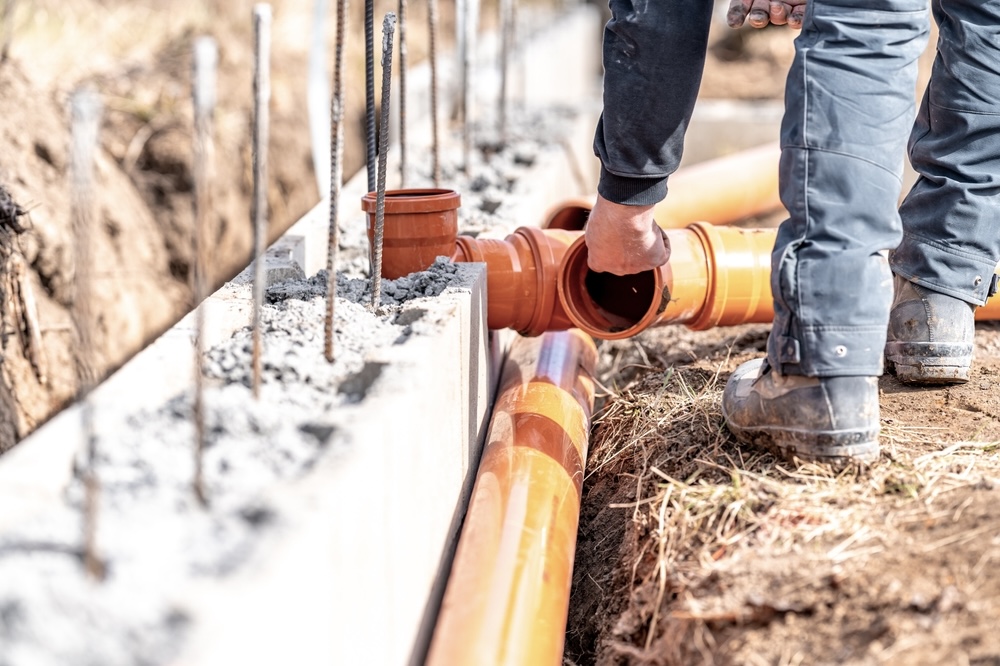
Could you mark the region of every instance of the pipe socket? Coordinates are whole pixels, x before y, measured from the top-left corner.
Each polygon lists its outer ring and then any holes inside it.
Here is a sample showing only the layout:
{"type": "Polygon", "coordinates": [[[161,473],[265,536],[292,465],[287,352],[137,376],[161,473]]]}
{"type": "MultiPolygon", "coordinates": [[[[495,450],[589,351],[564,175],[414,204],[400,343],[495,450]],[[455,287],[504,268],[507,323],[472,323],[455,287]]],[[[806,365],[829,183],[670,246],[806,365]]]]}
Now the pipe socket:
{"type": "Polygon", "coordinates": [[[487,266],[488,324],[489,329],[511,328],[525,336],[536,336],[546,331],[565,330],[573,326],[559,302],[556,287],[558,269],[567,250],[580,233],[522,227],[503,240],[474,238],[467,236],[458,237],[452,257],[455,262],[484,262],[487,266]]]}
{"type": "MultiPolygon", "coordinates": [[[[460,205],[460,195],[455,191],[443,189],[386,190],[384,201],[383,229],[382,278],[395,279],[429,268],[438,256],[450,257],[454,251],[458,228],[458,209],[460,205]]],[[[373,253],[377,207],[377,194],[369,191],[362,199],[362,208],[367,214],[367,233],[370,247],[373,253]]]]}
{"type": "Polygon", "coordinates": [[[621,339],[633,336],[652,326],[682,323],[695,330],[747,323],[768,323],[774,318],[770,286],[770,257],[777,231],[719,227],[697,222],[686,229],[666,231],[671,250],[669,262],[657,269],[633,275],[621,276],[590,271],[587,265],[587,248],[581,235],[566,252],[559,270],[557,290],[560,303],[573,325],[595,337],[603,339],[621,339]]]}

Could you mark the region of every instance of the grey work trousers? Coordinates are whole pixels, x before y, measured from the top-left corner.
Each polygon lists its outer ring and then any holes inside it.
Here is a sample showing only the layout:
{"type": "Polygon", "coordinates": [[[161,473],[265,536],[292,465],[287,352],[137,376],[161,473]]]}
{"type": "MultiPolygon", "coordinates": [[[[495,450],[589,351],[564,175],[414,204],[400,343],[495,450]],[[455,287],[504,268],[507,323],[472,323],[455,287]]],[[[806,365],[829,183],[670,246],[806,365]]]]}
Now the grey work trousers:
{"type": "Polygon", "coordinates": [[[790,216],[781,226],[772,259],[772,288],[775,298],[775,319],[767,351],[771,363],[783,373],[821,376],[880,375],[892,292],[890,271],[931,288],[978,305],[985,301],[1000,248],[1000,0],[933,0],[933,10],[940,34],[932,77],[910,136],[909,151],[919,179],[897,213],[905,136],[913,120],[916,60],[925,45],[928,25],[926,0],[810,0],[786,89],[786,111],[782,127],[781,196],[790,216]],[[887,263],[883,252],[894,249],[887,263]]]}

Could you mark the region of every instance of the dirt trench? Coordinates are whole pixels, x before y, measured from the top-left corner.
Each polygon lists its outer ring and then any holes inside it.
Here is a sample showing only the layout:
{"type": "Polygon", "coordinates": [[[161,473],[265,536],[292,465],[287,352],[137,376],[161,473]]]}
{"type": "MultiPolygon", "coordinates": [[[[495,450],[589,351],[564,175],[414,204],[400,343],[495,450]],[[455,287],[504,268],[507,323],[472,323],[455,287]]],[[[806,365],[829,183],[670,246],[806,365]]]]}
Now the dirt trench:
{"type": "MultiPolygon", "coordinates": [[[[252,0],[134,2],[130,0],[36,0],[13,5],[9,57],[0,64],[0,135],[6,148],[0,160],[0,182],[28,213],[22,219],[25,230],[4,240],[4,255],[24,258],[24,282],[38,305],[22,309],[19,299],[25,290],[5,277],[0,292],[0,454],[67,405],[78,392],[74,369],[77,343],[71,320],[74,277],[67,147],[69,142],[68,96],[85,84],[96,90],[103,104],[94,204],[98,223],[95,277],[96,358],[90,363],[103,378],[191,309],[192,167],[191,54],[194,38],[211,35],[219,45],[218,102],[214,117],[210,284],[216,288],[248,264],[252,242],[250,219],[252,90],[252,0]]],[[[273,0],[269,169],[269,239],[275,239],[318,202],[307,114],[307,76],[314,7],[310,0],[273,0]]],[[[364,3],[351,3],[345,51],[344,179],[356,173],[365,163],[364,3]]],[[[407,58],[412,68],[428,57],[427,7],[420,2],[408,10],[407,58]]],[[[454,34],[453,7],[446,4],[439,8],[438,55],[445,58],[454,34]]],[[[329,2],[326,29],[327,53],[332,60],[336,8],[329,2]]],[[[398,9],[394,0],[375,2],[376,16],[398,9]]],[[[486,27],[494,20],[495,6],[488,4],[482,18],[486,27]]],[[[375,76],[381,72],[376,54],[375,76]]]]}
{"type": "Polygon", "coordinates": [[[778,462],[769,453],[738,444],[725,429],[719,407],[724,382],[739,363],[764,354],[768,327],[755,326],[696,333],[677,327],[647,333],[633,341],[602,346],[601,382],[611,390],[596,420],[586,480],[567,642],[567,664],[1000,664],[1000,645],[994,629],[1000,617],[1000,584],[992,569],[1000,554],[1000,446],[1000,403],[996,391],[1000,368],[1000,328],[992,322],[977,327],[975,369],[968,385],[913,390],[887,375],[880,380],[883,456],[873,467],[836,473],[822,466],[797,467],[778,462]]]}
{"type": "MultiPolygon", "coordinates": [[[[69,170],[68,93],[85,84],[97,91],[104,105],[92,198],[95,221],[92,307],[96,358],[90,360],[99,377],[111,372],[178,319],[193,305],[189,286],[192,258],[191,44],[206,26],[194,13],[189,23],[180,22],[140,54],[126,53],[121,60],[93,59],[94,65],[60,74],[32,65],[34,32],[45,26],[47,2],[17,14],[24,35],[15,28],[12,57],[0,65],[0,138],[5,148],[0,164],[0,181],[27,214],[20,218],[22,230],[5,234],[1,253],[7,269],[2,287],[2,361],[0,372],[0,450],[5,451],[72,400],[77,391],[76,366],[79,343],[71,315],[75,297],[69,170]]],[[[235,2],[208,29],[220,47],[219,104],[214,117],[215,153],[212,192],[210,282],[217,287],[247,264],[250,254],[250,177],[251,69],[250,2],[235,2]]],[[[275,42],[269,166],[270,238],[274,238],[318,201],[307,130],[305,54],[290,37],[278,35],[275,42]]],[[[113,27],[107,37],[112,43],[137,26],[127,24],[136,9],[125,2],[109,2],[67,12],[90,10],[113,27]]],[[[55,49],[64,48],[78,35],[63,25],[55,49]]],[[[153,10],[153,18],[185,9],[178,3],[153,10]]],[[[348,169],[357,170],[360,151],[353,146],[348,169]]]]}

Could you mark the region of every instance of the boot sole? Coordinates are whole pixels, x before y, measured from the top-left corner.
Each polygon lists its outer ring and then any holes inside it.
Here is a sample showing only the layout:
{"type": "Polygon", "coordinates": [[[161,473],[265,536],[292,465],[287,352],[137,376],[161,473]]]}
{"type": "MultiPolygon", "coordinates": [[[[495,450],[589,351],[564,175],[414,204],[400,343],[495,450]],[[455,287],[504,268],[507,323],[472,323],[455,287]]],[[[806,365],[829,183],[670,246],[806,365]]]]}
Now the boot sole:
{"type": "Polygon", "coordinates": [[[968,382],[972,356],[972,344],[912,342],[887,342],[885,349],[886,369],[895,374],[900,381],[907,384],[960,384],[968,382]]]}
{"type": "Polygon", "coordinates": [[[729,429],[740,441],[761,447],[790,462],[797,460],[822,463],[837,467],[841,467],[859,463],[868,465],[876,461],[879,456],[878,429],[865,429],[829,431],[796,430],[783,427],[771,427],[741,428],[728,422],[729,429]]]}

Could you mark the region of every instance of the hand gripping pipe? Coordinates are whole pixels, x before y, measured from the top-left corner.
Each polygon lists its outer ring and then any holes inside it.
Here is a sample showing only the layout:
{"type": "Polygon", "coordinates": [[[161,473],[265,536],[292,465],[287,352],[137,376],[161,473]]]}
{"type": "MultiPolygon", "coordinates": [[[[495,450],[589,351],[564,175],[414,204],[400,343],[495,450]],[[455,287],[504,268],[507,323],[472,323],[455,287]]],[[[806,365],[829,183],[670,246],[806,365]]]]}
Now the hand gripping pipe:
{"type": "Polygon", "coordinates": [[[453,261],[487,263],[488,325],[491,329],[512,328],[526,336],[577,327],[600,339],[619,339],[634,335],[651,326],[680,323],[699,330],[721,325],[771,321],[773,314],[769,285],[770,253],[775,237],[775,230],[749,230],[698,223],[683,230],[665,231],[672,248],[668,264],[656,270],[628,276],[589,272],[583,232],[521,227],[504,241],[459,236],[453,261]]]}
{"type": "MultiPolygon", "coordinates": [[[[779,196],[778,173],[780,150],[777,142],[682,168],[670,177],[668,197],[654,207],[654,218],[663,229],[682,228],[699,221],[720,225],[728,224],[739,220],[780,210],[782,205],[779,196]]],[[[582,230],[595,198],[571,200],[554,209],[547,216],[544,227],[574,230],[582,230]]]]}
{"type": "MultiPolygon", "coordinates": [[[[625,276],[590,272],[587,266],[587,249],[582,236],[567,250],[559,270],[557,289],[562,308],[574,326],[600,339],[620,339],[630,337],[652,326],[683,324],[694,330],[750,323],[771,323],[774,315],[770,279],[771,254],[777,229],[745,229],[696,223],[683,230],[666,230],[671,249],[669,262],[654,271],[625,276]]],[[[1000,299],[992,299],[976,311],[976,320],[1000,320],[1000,299]]]]}
{"type": "Polygon", "coordinates": [[[777,231],[718,227],[705,223],[696,223],[683,230],[665,230],[672,251],[668,263],[655,270],[624,276],[590,272],[587,266],[587,249],[582,237],[576,240],[566,253],[560,267],[557,286],[560,303],[575,326],[596,337],[604,339],[620,339],[632,336],[651,326],[682,323],[695,330],[746,323],[765,323],[773,320],[773,306],[770,288],[770,256],[777,231]]]}
{"type": "Polygon", "coordinates": [[[506,362],[486,444],[426,664],[434,666],[477,664],[524,666],[561,664],[589,431],[594,399],[593,373],[597,355],[593,341],[579,330],[547,333],[539,338],[518,338],[512,346],[506,362]]]}

